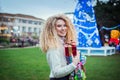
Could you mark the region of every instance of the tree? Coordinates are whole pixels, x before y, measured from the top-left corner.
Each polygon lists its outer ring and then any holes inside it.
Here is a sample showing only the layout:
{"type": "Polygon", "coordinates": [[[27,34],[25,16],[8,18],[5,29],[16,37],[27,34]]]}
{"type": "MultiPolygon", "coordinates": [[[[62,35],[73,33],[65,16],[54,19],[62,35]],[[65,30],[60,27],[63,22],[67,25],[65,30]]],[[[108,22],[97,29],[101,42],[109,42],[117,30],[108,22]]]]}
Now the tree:
{"type": "MultiPolygon", "coordinates": [[[[120,0],[109,0],[107,3],[97,0],[97,2],[96,6],[94,6],[95,13],[98,26],[98,29],[102,29],[100,28],[104,26],[109,28],[112,27],[119,25],[120,25],[120,0]]],[[[99,34],[100,32],[100,37],[102,41],[102,42],[104,46],[105,41],[105,37],[103,36],[108,35],[110,39],[110,31],[106,30],[101,30],[103,31],[98,30],[100,31],[99,34]]],[[[119,30],[120,30],[120,27],[116,28],[119,30]]]]}
{"type": "Polygon", "coordinates": [[[120,0],[110,0],[106,3],[105,3],[101,1],[97,0],[97,5],[94,7],[96,16],[97,23],[100,27],[104,26],[109,27],[115,26],[119,24],[120,24],[120,0]]]}

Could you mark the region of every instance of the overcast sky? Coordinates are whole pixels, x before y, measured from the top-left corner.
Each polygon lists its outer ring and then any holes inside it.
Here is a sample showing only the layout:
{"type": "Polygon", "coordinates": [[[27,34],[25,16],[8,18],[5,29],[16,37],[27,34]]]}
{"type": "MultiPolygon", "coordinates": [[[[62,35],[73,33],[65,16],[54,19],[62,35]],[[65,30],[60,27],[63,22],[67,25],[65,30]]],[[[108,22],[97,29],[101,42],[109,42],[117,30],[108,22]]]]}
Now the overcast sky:
{"type": "Polygon", "coordinates": [[[74,12],[75,7],[77,3],[77,0],[0,0],[0,12],[9,13],[17,14],[18,13],[24,14],[31,15],[36,17],[45,19],[52,15],[60,13],[73,12],[74,12]]]}

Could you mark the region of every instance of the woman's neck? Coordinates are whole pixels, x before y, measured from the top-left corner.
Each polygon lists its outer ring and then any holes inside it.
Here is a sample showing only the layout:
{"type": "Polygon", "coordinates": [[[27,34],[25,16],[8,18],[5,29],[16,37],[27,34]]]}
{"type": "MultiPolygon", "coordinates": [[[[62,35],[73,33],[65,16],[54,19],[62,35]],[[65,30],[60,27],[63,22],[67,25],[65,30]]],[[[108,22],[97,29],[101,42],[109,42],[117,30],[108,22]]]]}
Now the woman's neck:
{"type": "Polygon", "coordinates": [[[62,44],[65,44],[65,37],[59,37],[62,44]]]}

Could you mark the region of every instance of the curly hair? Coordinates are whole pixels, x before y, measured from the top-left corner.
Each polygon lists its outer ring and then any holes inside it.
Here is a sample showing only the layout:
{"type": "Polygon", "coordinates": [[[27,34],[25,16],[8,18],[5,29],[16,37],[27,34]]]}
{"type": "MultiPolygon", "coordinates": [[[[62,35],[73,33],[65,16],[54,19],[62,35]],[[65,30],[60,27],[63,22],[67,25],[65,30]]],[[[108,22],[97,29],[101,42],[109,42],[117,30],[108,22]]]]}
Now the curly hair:
{"type": "Polygon", "coordinates": [[[40,36],[40,46],[43,52],[45,52],[50,48],[58,48],[60,46],[60,42],[56,31],[55,28],[56,21],[60,19],[64,20],[66,25],[68,28],[67,27],[68,31],[65,37],[66,38],[66,42],[70,42],[71,40],[75,42],[76,42],[76,32],[74,27],[70,19],[64,14],[57,14],[59,15],[55,15],[48,18],[45,24],[45,25],[42,30],[40,36]]]}

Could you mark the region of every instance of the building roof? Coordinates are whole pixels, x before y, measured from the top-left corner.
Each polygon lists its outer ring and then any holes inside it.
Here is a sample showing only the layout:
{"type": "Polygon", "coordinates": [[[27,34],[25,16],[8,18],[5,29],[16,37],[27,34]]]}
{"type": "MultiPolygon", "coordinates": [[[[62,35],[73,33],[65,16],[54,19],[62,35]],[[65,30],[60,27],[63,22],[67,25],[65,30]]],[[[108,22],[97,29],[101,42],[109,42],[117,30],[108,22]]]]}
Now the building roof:
{"type": "Polygon", "coordinates": [[[35,17],[30,15],[22,14],[17,14],[5,13],[0,13],[0,16],[7,16],[18,17],[29,18],[34,19],[43,20],[45,19],[35,17]]]}

